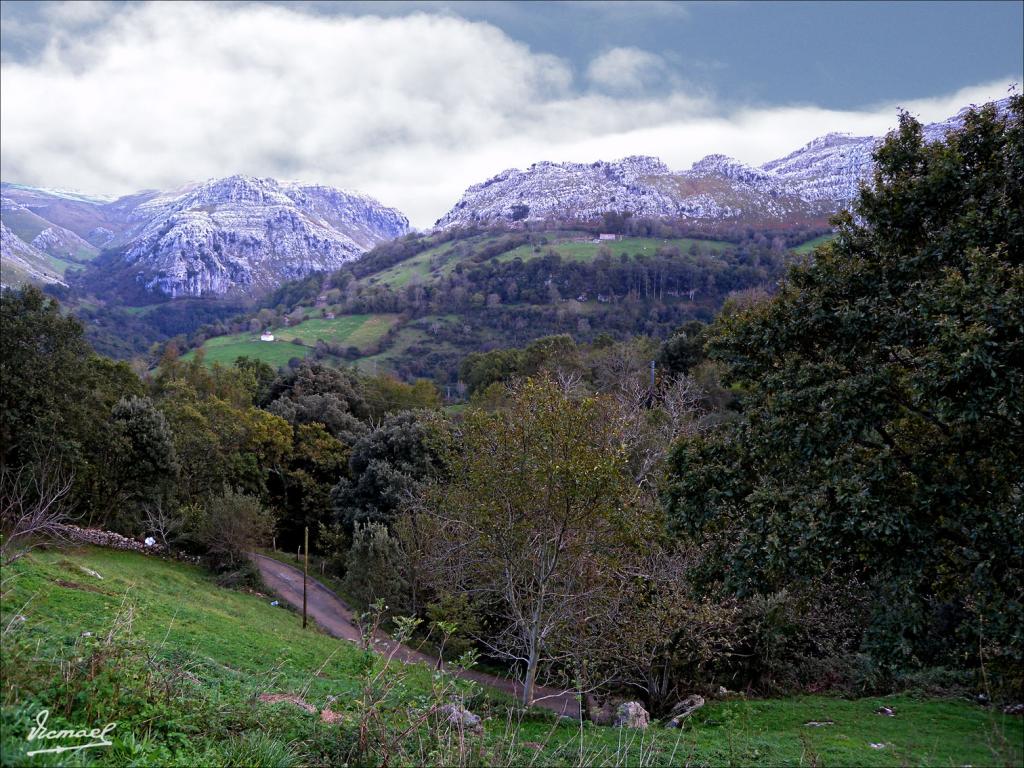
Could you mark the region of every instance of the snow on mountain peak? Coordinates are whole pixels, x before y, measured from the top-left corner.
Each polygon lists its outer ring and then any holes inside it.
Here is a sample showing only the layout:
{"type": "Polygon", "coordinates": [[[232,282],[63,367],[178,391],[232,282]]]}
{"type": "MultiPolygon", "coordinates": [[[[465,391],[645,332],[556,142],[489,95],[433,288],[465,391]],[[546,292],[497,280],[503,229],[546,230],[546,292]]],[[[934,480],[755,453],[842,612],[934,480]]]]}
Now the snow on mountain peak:
{"type": "Polygon", "coordinates": [[[173,296],[194,296],[269,289],[286,280],[305,276],[312,272],[336,269],[383,241],[409,232],[408,218],[368,196],[327,187],[236,174],[165,191],[149,190],[104,203],[95,198],[71,198],[36,189],[4,184],[4,219],[29,206],[32,213],[57,225],[40,230],[31,244],[19,245],[7,235],[8,250],[32,256],[35,249],[54,255],[71,247],[81,252],[100,247],[121,257],[123,269],[150,290],[173,296]]]}
{"type": "Polygon", "coordinates": [[[159,195],[140,204],[134,217],[144,214],[145,224],[119,239],[126,241],[124,257],[128,263],[145,267],[146,286],[172,296],[220,294],[239,288],[243,290],[263,289],[313,272],[336,269],[381,242],[407,233],[410,224],[405,216],[367,196],[322,186],[237,175],[183,188],[179,195],[159,195]]]}
{"type": "MultiPolygon", "coordinates": [[[[881,138],[834,132],[818,137],[784,157],[754,167],[721,154],[709,154],[687,170],[674,173],[657,158],[636,155],[613,162],[572,163],[538,162],[524,170],[508,169],[467,189],[460,200],[434,225],[439,228],[505,221],[557,219],[594,220],[608,212],[628,212],[642,216],[705,219],[745,219],[758,222],[787,220],[824,224],[829,216],[854,201],[861,183],[870,177],[874,151],[881,138]]],[[[944,122],[923,126],[925,140],[935,141],[963,122],[964,110],[944,122]]],[[[996,108],[1005,111],[1009,100],[997,101],[996,108]]]]}

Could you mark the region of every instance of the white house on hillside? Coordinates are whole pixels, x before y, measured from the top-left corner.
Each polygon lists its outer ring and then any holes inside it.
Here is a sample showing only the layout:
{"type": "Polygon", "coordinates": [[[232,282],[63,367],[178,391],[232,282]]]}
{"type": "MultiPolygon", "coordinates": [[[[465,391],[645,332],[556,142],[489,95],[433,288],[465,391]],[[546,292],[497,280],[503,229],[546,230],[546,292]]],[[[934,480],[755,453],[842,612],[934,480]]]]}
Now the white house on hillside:
{"type": "Polygon", "coordinates": [[[270,330],[265,330],[261,335],[260,340],[267,342],[272,342],[276,339],[273,334],[270,330]]]}

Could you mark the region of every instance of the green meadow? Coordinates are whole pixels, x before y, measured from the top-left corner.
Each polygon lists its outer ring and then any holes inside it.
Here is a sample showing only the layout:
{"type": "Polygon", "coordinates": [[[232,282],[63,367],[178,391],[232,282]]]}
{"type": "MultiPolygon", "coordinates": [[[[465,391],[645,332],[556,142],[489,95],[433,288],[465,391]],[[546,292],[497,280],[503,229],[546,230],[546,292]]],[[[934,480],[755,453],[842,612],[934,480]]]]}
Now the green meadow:
{"type": "MultiPolygon", "coordinates": [[[[359,691],[368,659],[355,645],[302,626],[295,612],[271,605],[272,595],[223,588],[200,567],[138,554],[84,547],[38,550],[5,569],[0,624],[3,637],[0,757],[4,765],[336,765],[347,761],[356,742],[359,691]],[[116,722],[112,747],[64,755],[25,755],[35,745],[25,739],[41,709],[50,709],[52,727],[116,722]],[[271,704],[261,700],[273,695],[299,697],[313,712],[286,701],[271,704]],[[337,723],[324,722],[317,713],[326,707],[339,714],[337,723]]],[[[465,691],[473,709],[485,718],[482,737],[468,736],[470,752],[499,765],[673,766],[748,765],[795,766],[1005,766],[1021,764],[1021,720],[964,700],[901,696],[848,699],[815,696],[753,701],[737,696],[710,701],[677,731],[654,724],[646,731],[631,731],[556,720],[546,712],[512,713],[506,696],[481,689],[465,691]],[[883,704],[895,710],[894,718],[874,713],[883,704]]],[[[421,705],[431,686],[431,669],[416,665],[402,670],[391,715],[400,719],[421,705]]]]}
{"type": "MultiPolygon", "coordinates": [[[[288,361],[296,357],[302,358],[308,355],[318,340],[364,349],[380,341],[398,320],[396,315],[381,314],[342,315],[333,319],[308,319],[293,326],[271,329],[276,339],[271,342],[261,341],[259,333],[246,332],[207,339],[202,346],[205,363],[231,365],[240,355],[261,360],[275,367],[287,365],[288,361]]],[[[183,357],[190,360],[195,354],[194,349],[183,357]]]]}

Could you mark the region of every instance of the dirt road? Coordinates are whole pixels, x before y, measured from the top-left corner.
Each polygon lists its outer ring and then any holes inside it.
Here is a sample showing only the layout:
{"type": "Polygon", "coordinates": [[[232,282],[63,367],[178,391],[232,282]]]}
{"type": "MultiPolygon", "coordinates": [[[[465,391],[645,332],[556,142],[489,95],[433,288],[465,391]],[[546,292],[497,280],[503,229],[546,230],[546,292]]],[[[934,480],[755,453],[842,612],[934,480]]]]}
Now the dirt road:
{"type": "MultiPolygon", "coordinates": [[[[332,636],[352,642],[359,642],[360,634],[351,610],[332,590],[310,577],[307,586],[307,614],[332,636]]],[[[254,553],[254,558],[265,584],[293,607],[302,610],[302,571],[269,557],[254,553]]],[[[573,692],[538,686],[536,705],[570,717],[579,718],[579,705],[573,692]]],[[[394,651],[395,657],[406,663],[423,663],[435,667],[438,660],[407,646],[398,645],[383,632],[374,639],[378,650],[383,653],[394,651]]],[[[523,686],[517,681],[474,670],[457,670],[456,675],[497,689],[518,698],[523,686]]]]}

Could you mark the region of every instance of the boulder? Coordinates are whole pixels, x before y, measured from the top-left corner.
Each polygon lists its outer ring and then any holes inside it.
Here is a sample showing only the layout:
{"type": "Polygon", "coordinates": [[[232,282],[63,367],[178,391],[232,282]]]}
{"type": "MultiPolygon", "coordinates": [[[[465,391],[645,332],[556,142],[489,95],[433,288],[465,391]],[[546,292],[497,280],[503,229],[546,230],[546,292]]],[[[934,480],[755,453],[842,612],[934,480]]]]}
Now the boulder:
{"type": "Polygon", "coordinates": [[[459,704],[455,703],[445,705],[439,710],[442,718],[446,721],[460,730],[480,734],[484,733],[481,718],[463,707],[459,704]]]}
{"type": "Polygon", "coordinates": [[[633,701],[621,703],[616,711],[614,726],[622,728],[645,729],[649,726],[650,719],[649,714],[639,702],[633,701]]]}
{"type": "Polygon", "coordinates": [[[670,712],[671,719],[666,723],[666,727],[673,728],[679,728],[686,717],[705,705],[704,697],[694,694],[679,702],[674,706],[670,712]]]}

